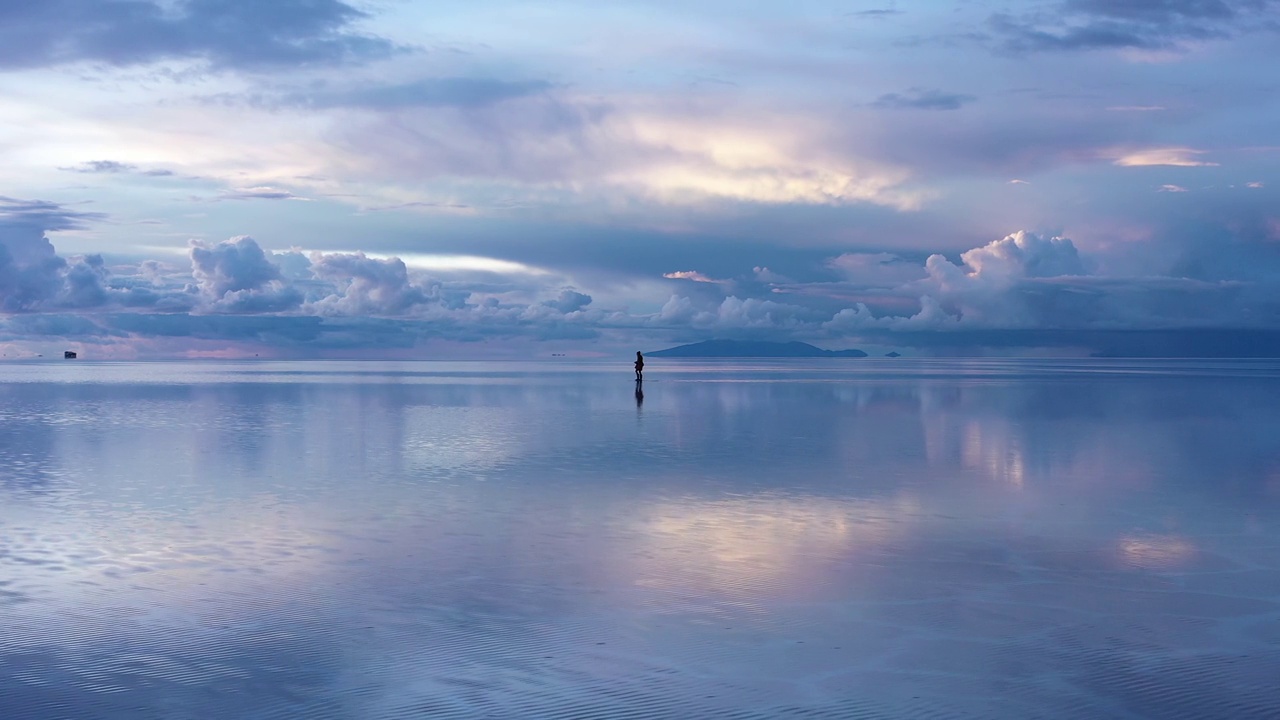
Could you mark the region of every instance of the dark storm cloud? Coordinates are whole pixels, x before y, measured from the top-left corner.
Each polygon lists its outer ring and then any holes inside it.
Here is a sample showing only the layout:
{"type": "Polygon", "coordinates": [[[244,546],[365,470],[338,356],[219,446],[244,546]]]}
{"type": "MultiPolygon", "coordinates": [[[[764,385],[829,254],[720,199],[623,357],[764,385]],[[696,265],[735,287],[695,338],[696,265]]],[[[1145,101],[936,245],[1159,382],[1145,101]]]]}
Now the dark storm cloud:
{"type": "Polygon", "coordinates": [[[351,25],[366,15],[342,0],[188,0],[171,3],[147,0],[0,0],[0,69],[17,69],[86,61],[125,66],[178,58],[200,58],[219,68],[247,68],[307,64],[327,64],[388,56],[396,49],[387,41],[352,31],[351,25]]]}
{"type": "Polygon", "coordinates": [[[872,103],[872,107],[887,109],[951,110],[956,110],[966,104],[976,100],[975,96],[953,93],[949,93],[934,89],[913,88],[904,93],[891,93],[882,95],[872,103]]]}
{"type": "Polygon", "coordinates": [[[992,16],[988,25],[1005,49],[1016,52],[1067,51],[1128,48],[1154,50],[1178,48],[1184,42],[1228,38],[1246,31],[1274,23],[1274,2],[1266,0],[1067,0],[1048,13],[1007,14],[1001,13],[992,16]]]}

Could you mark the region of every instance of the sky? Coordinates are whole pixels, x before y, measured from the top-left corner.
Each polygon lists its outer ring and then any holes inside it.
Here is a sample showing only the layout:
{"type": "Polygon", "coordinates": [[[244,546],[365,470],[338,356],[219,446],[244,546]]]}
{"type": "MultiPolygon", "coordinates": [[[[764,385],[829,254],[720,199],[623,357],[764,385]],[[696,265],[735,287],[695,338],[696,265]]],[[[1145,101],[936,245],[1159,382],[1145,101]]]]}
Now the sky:
{"type": "Polygon", "coordinates": [[[713,338],[789,341],[909,355],[1280,355],[1280,3],[1269,0],[1059,0],[1044,2],[648,0],[529,2],[432,0],[0,0],[0,354],[9,359],[74,349],[87,358],[226,357],[474,358],[609,357],[713,338]]]}

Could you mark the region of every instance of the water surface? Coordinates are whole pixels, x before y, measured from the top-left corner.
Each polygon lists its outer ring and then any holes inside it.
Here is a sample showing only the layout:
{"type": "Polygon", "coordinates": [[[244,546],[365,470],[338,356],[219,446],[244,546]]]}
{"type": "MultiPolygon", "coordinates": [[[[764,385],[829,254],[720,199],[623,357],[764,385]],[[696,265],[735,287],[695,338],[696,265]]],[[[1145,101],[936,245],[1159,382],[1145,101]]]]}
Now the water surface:
{"type": "Polygon", "coordinates": [[[641,402],[628,364],[338,363],[0,364],[0,718],[622,718],[960,718],[1276,718],[1280,698],[1280,363],[1208,361],[868,361],[650,362],[641,402]]]}

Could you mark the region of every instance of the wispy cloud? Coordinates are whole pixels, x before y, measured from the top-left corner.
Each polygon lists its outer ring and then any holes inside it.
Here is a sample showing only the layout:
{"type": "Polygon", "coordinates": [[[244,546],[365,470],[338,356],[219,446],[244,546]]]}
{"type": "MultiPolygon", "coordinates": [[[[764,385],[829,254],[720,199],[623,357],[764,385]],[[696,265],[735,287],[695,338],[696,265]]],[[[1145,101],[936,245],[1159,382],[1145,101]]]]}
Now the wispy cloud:
{"type": "Polygon", "coordinates": [[[133,164],[110,160],[96,160],[86,162],[73,166],[61,166],[58,170],[83,174],[134,174],[151,177],[165,177],[175,175],[173,171],[165,169],[150,169],[144,170],[133,164]]]}
{"type": "Polygon", "coordinates": [[[725,281],[712,278],[700,272],[693,270],[677,271],[664,273],[663,277],[669,279],[674,279],[685,280],[702,283],[720,283],[725,281]]]}
{"type": "Polygon", "coordinates": [[[226,191],[219,195],[217,199],[222,200],[294,200],[307,201],[308,198],[300,197],[287,190],[266,186],[257,186],[259,187],[239,188],[226,191]]]}
{"type": "Polygon", "coordinates": [[[944,110],[956,110],[969,103],[976,101],[975,97],[971,95],[945,92],[940,90],[932,89],[913,88],[903,93],[891,93],[882,95],[871,103],[872,107],[887,109],[944,110]]]}
{"type": "Polygon", "coordinates": [[[1166,147],[1127,151],[1116,151],[1111,154],[1115,165],[1125,167],[1160,166],[1197,167],[1217,166],[1219,163],[1198,159],[1207,152],[1205,151],[1182,147],[1166,147]]]}
{"type": "Polygon", "coordinates": [[[1191,43],[1225,39],[1267,24],[1262,21],[1270,10],[1270,2],[1251,0],[1162,0],[1158,3],[1135,0],[1065,0],[1047,8],[1019,13],[1002,12],[992,15],[988,22],[989,29],[1005,50],[1016,52],[1061,52],[1103,50],[1179,50],[1191,43]]]}

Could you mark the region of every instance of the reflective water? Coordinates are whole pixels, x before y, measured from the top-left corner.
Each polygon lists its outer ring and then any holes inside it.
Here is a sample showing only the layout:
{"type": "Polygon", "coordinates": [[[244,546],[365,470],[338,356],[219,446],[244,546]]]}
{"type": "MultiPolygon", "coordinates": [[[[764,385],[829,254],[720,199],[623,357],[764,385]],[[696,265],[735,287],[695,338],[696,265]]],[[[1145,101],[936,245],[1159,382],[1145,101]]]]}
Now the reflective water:
{"type": "Polygon", "coordinates": [[[394,363],[7,364],[0,375],[0,718],[702,718],[1175,718],[1277,718],[1280,709],[1280,364],[1270,362],[933,362],[902,359],[741,364],[650,362],[641,404],[626,365],[394,363]]]}

